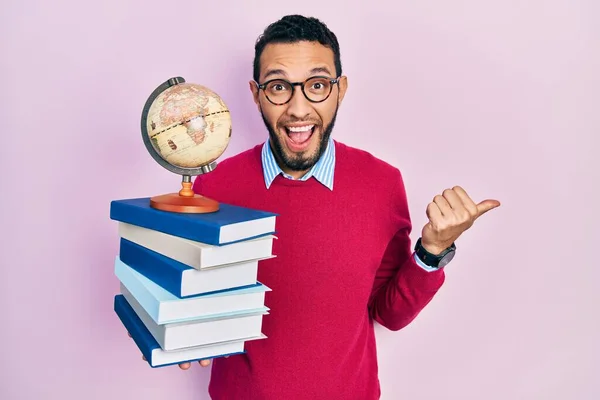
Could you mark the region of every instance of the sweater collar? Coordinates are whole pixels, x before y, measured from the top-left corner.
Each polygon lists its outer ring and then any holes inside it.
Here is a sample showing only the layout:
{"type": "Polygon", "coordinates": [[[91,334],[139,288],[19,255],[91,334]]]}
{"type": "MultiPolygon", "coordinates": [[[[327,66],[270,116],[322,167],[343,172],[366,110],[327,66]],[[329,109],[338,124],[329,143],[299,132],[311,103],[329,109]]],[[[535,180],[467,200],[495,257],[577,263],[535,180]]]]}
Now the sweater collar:
{"type": "MultiPolygon", "coordinates": [[[[298,180],[305,181],[313,177],[329,189],[333,191],[333,183],[335,164],[335,145],[331,137],[324,152],[316,164],[302,177],[298,180]]],[[[294,178],[283,172],[276,162],[274,155],[269,144],[269,139],[263,144],[261,154],[264,178],[267,189],[269,188],[275,178],[280,174],[289,180],[294,178]]]]}

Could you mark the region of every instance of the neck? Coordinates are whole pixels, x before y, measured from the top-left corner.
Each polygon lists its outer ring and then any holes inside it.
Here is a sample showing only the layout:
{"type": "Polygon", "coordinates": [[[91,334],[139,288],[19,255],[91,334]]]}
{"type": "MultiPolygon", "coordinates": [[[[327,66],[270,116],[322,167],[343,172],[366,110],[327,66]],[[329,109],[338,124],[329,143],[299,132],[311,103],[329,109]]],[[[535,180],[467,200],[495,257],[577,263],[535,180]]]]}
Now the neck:
{"type": "Polygon", "coordinates": [[[282,170],[284,172],[292,177],[297,180],[301,178],[308,173],[308,170],[301,171],[291,170],[290,169],[283,166],[279,160],[277,160],[278,164],[282,170]]]}
{"type": "Polygon", "coordinates": [[[292,177],[296,180],[297,180],[303,177],[308,171],[300,171],[302,172],[294,171],[285,171],[284,169],[284,172],[292,177]]]}

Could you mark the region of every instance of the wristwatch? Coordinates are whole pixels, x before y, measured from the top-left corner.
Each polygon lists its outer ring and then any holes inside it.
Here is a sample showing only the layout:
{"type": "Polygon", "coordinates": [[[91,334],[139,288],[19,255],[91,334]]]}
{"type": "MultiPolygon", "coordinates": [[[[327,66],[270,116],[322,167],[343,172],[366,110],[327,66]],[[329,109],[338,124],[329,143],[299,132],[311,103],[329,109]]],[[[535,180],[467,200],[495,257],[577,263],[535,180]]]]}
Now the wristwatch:
{"type": "Polygon", "coordinates": [[[421,237],[417,241],[414,249],[416,254],[423,263],[433,268],[441,268],[447,265],[453,258],[455,254],[456,248],[454,243],[449,247],[437,255],[433,254],[429,252],[423,247],[421,241],[421,237]]]}

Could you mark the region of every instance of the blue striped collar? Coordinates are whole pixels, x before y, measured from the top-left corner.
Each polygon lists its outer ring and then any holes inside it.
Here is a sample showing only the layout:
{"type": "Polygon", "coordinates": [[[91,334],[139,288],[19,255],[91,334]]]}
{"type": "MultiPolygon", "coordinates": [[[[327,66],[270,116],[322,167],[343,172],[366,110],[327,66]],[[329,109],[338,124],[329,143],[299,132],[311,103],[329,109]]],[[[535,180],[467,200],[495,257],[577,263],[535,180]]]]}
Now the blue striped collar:
{"type": "MultiPolygon", "coordinates": [[[[335,164],[335,144],[330,137],[326,149],[316,164],[302,177],[298,180],[305,181],[313,177],[329,189],[333,191],[333,183],[335,164]]],[[[277,175],[282,174],[285,178],[294,179],[294,178],[283,172],[276,161],[268,140],[263,144],[262,151],[262,162],[264,179],[267,189],[268,189],[277,175]]]]}

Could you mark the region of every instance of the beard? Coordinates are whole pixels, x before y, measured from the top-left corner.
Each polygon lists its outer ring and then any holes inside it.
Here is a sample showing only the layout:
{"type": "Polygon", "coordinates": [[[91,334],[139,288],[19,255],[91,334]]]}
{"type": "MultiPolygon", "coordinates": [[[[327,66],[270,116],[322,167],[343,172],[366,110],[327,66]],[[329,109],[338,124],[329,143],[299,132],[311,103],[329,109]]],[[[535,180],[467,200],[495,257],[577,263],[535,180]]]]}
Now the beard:
{"type": "Polygon", "coordinates": [[[337,106],[332,119],[326,127],[323,127],[319,124],[315,124],[315,128],[320,127],[319,132],[320,136],[317,151],[312,155],[306,155],[303,153],[295,155],[288,155],[285,151],[281,140],[277,134],[275,128],[269,123],[261,109],[261,116],[266,127],[269,133],[271,147],[276,159],[288,169],[297,172],[306,171],[313,167],[318,161],[324,152],[328,143],[330,137],[336,120],[338,110],[337,106]]]}

